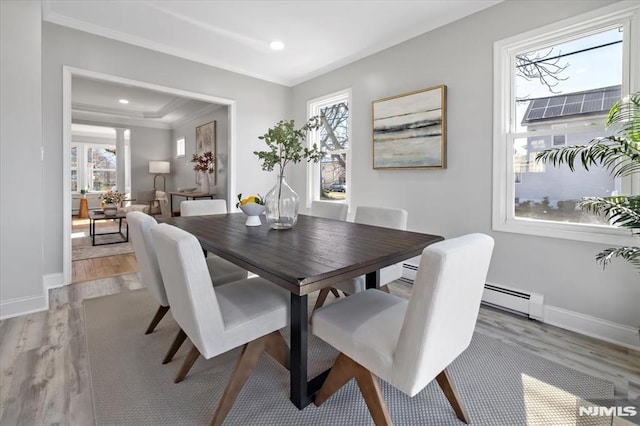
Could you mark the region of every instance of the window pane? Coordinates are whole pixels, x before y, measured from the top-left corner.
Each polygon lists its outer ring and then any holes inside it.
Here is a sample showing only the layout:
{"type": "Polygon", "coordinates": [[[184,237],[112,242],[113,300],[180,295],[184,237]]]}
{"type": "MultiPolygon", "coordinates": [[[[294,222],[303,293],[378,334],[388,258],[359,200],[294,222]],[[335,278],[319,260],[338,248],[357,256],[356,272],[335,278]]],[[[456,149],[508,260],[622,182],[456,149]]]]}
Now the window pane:
{"type": "MultiPolygon", "coordinates": [[[[623,33],[621,28],[615,28],[587,36],[560,43],[541,49],[516,55],[515,79],[516,97],[516,118],[515,127],[516,132],[538,130],[553,121],[573,119],[608,112],[615,101],[621,98],[620,87],[622,80],[623,33]]],[[[575,126],[580,123],[570,123],[575,126]]]]}
{"type": "Polygon", "coordinates": [[[605,131],[562,135],[551,135],[545,138],[535,137],[516,139],[514,143],[514,160],[515,200],[515,217],[557,221],[607,224],[602,218],[582,211],[576,207],[576,202],[586,196],[607,196],[619,194],[620,189],[620,180],[613,179],[605,169],[598,167],[592,167],[587,171],[579,167],[573,172],[566,166],[555,167],[534,161],[538,152],[549,147],[561,138],[569,145],[584,144],[599,136],[605,136],[605,131]]]}
{"type": "Polygon", "coordinates": [[[78,166],[78,147],[72,147],[71,150],[71,163],[70,167],[73,168],[77,168],[78,166]]]}
{"type": "Polygon", "coordinates": [[[107,191],[116,186],[116,171],[109,171],[93,170],[91,176],[92,181],[91,186],[93,190],[100,191],[107,191]]]}
{"type": "Polygon", "coordinates": [[[71,191],[78,191],[78,175],[77,170],[71,170],[71,191]]]}
{"type": "Polygon", "coordinates": [[[320,113],[322,119],[323,125],[319,130],[320,147],[327,155],[321,160],[320,175],[320,198],[327,200],[342,200],[346,198],[347,191],[346,168],[347,152],[349,148],[349,131],[348,127],[349,109],[347,102],[340,102],[321,108],[320,113]]]}
{"type": "Polygon", "coordinates": [[[184,157],[185,155],[185,138],[181,138],[176,140],[176,156],[179,157],[184,157]]]}
{"type": "Polygon", "coordinates": [[[98,169],[116,169],[116,155],[115,148],[90,147],[87,151],[87,162],[93,166],[89,166],[98,169]]]}

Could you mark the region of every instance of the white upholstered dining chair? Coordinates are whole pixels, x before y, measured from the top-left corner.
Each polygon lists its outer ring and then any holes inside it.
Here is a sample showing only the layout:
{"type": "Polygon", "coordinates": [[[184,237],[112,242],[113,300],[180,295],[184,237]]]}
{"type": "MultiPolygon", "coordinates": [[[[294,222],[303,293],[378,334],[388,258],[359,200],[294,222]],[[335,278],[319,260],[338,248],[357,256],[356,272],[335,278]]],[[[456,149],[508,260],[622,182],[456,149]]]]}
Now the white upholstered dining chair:
{"type": "Polygon", "coordinates": [[[209,215],[218,214],[226,214],[228,211],[226,201],[222,199],[215,199],[211,200],[207,199],[202,200],[198,199],[199,200],[188,200],[180,202],[180,215],[184,217],[189,216],[209,215]]]}
{"type": "Polygon", "coordinates": [[[348,205],[344,203],[321,201],[312,201],[310,211],[310,215],[313,216],[344,221],[346,220],[348,212],[348,205]]]}
{"type": "Polygon", "coordinates": [[[200,355],[208,359],[243,345],[244,349],[219,402],[211,424],[221,425],[239,393],[264,352],[269,354],[286,368],[289,368],[289,349],[279,330],[287,326],[289,319],[289,293],[266,280],[258,277],[235,282],[213,288],[204,259],[200,254],[200,244],[192,234],[168,224],[161,224],[151,228],[156,245],[160,267],[174,318],[189,337],[193,346],[176,378],[176,382],[180,382],[200,355]]]}
{"type": "MultiPolygon", "coordinates": [[[[406,210],[397,208],[389,208],[369,206],[358,206],[355,215],[354,222],[361,224],[406,230],[408,214],[406,210]]],[[[366,286],[365,276],[359,276],[349,280],[336,284],[331,288],[322,289],[319,294],[313,309],[315,310],[321,307],[324,303],[329,292],[337,289],[341,291],[346,295],[350,295],[364,290],[366,286]]],[[[388,292],[388,284],[402,277],[402,264],[398,263],[381,269],[379,284],[384,291],[388,292]]]]}
{"type": "Polygon", "coordinates": [[[341,351],[314,401],[319,406],[355,376],[376,426],[393,424],[377,382],[377,376],[411,397],[419,392],[435,378],[459,419],[468,424],[469,419],[457,395],[446,368],[470,345],[476,321],[494,244],[493,238],[483,234],[471,234],[437,243],[425,248],[409,300],[374,289],[366,290],[315,311],[313,322],[313,334],[341,351]]]}
{"type": "MultiPolygon", "coordinates": [[[[158,302],[160,306],[146,330],[145,334],[151,333],[170,308],[164,284],[159,267],[155,246],[150,228],[158,223],[153,217],[138,211],[128,212],[126,217],[142,283],[158,302]]],[[[206,263],[214,286],[220,285],[239,280],[246,279],[248,275],[247,271],[231,263],[220,258],[207,258],[206,263]]],[[[186,338],[184,333],[181,329],[163,361],[163,364],[170,361],[186,338]]]]}

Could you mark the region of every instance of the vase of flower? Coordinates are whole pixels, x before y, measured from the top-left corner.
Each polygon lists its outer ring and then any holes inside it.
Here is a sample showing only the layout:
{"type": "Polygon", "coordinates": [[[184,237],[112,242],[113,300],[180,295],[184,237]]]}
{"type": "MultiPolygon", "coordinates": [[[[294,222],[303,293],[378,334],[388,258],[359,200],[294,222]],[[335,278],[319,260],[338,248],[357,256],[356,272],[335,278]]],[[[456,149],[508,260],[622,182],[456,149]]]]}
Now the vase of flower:
{"type": "Polygon", "coordinates": [[[297,163],[303,160],[318,162],[324,154],[315,144],[309,149],[302,144],[306,138],[308,131],[318,129],[321,125],[321,118],[316,116],[310,118],[301,129],[295,129],[293,120],[287,121],[280,121],[258,139],[264,140],[268,147],[269,151],[253,151],[262,162],[262,169],[266,171],[272,171],[277,164],[279,171],[276,185],[265,195],[266,220],[272,229],[290,229],[296,224],[299,204],[299,198],[297,194],[288,184],[284,175],[285,166],[290,162],[297,163]]]}
{"type": "Polygon", "coordinates": [[[210,192],[210,175],[215,172],[215,165],[216,159],[212,152],[213,151],[206,151],[199,155],[195,154],[194,153],[191,161],[194,165],[194,170],[198,173],[197,180],[199,192],[207,194],[210,192]]]}
{"type": "Polygon", "coordinates": [[[291,229],[297,222],[299,203],[299,196],[287,183],[285,176],[279,175],[276,184],[265,196],[266,220],[269,225],[272,229],[291,229]]]}

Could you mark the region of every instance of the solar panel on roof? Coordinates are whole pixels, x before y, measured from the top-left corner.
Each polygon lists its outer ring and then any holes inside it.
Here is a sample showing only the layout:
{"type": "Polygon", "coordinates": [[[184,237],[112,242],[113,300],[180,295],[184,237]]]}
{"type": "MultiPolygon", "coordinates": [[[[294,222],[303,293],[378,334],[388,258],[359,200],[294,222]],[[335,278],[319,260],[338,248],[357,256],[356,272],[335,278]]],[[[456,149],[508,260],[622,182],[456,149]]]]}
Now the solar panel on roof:
{"type": "Polygon", "coordinates": [[[537,99],[533,100],[532,108],[541,108],[546,107],[547,103],[548,103],[548,99],[544,98],[545,99],[537,99]]]}
{"type": "Polygon", "coordinates": [[[566,97],[562,96],[564,97],[559,97],[550,99],[549,104],[549,106],[555,106],[562,105],[565,103],[566,97]]]}
{"type": "Polygon", "coordinates": [[[573,103],[571,104],[565,104],[562,114],[564,115],[575,114],[579,113],[581,109],[582,104],[580,103],[573,103]]]}
{"type": "Polygon", "coordinates": [[[602,103],[601,99],[596,101],[588,101],[584,103],[582,112],[588,112],[601,111],[602,109],[602,103]]]}
{"type": "Polygon", "coordinates": [[[603,92],[599,92],[597,93],[588,93],[584,95],[585,97],[585,101],[590,101],[601,100],[603,97],[603,92]]]}
{"type": "Polygon", "coordinates": [[[571,95],[567,96],[566,104],[567,103],[582,103],[584,97],[585,96],[581,94],[579,95],[571,95]]]}
{"type": "Polygon", "coordinates": [[[527,115],[527,120],[533,120],[542,118],[542,117],[544,113],[544,109],[542,108],[537,108],[539,109],[534,109],[530,110],[528,116],[527,115]]]}
{"type": "Polygon", "coordinates": [[[544,115],[545,118],[552,117],[556,117],[560,115],[562,111],[562,106],[556,106],[552,107],[548,107],[545,112],[544,115]]]}

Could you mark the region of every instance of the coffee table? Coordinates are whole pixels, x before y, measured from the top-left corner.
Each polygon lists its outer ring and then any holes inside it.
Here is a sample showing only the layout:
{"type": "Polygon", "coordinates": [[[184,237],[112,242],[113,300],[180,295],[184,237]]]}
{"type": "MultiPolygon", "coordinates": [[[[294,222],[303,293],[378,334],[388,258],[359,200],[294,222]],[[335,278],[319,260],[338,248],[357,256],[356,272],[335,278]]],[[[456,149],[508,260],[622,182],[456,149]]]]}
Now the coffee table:
{"type": "Polygon", "coordinates": [[[89,211],[90,229],[90,236],[92,236],[92,245],[95,246],[112,244],[128,242],[128,236],[129,232],[127,223],[125,221],[126,229],[126,234],[122,232],[122,220],[126,218],[126,213],[119,211],[114,215],[107,216],[101,211],[89,211]],[[119,221],[119,227],[117,232],[109,232],[96,234],[96,222],[102,220],[117,220],[119,221]],[[100,236],[109,235],[113,235],[118,233],[122,238],[114,241],[100,243],[96,243],[96,235],[100,236]]]}

